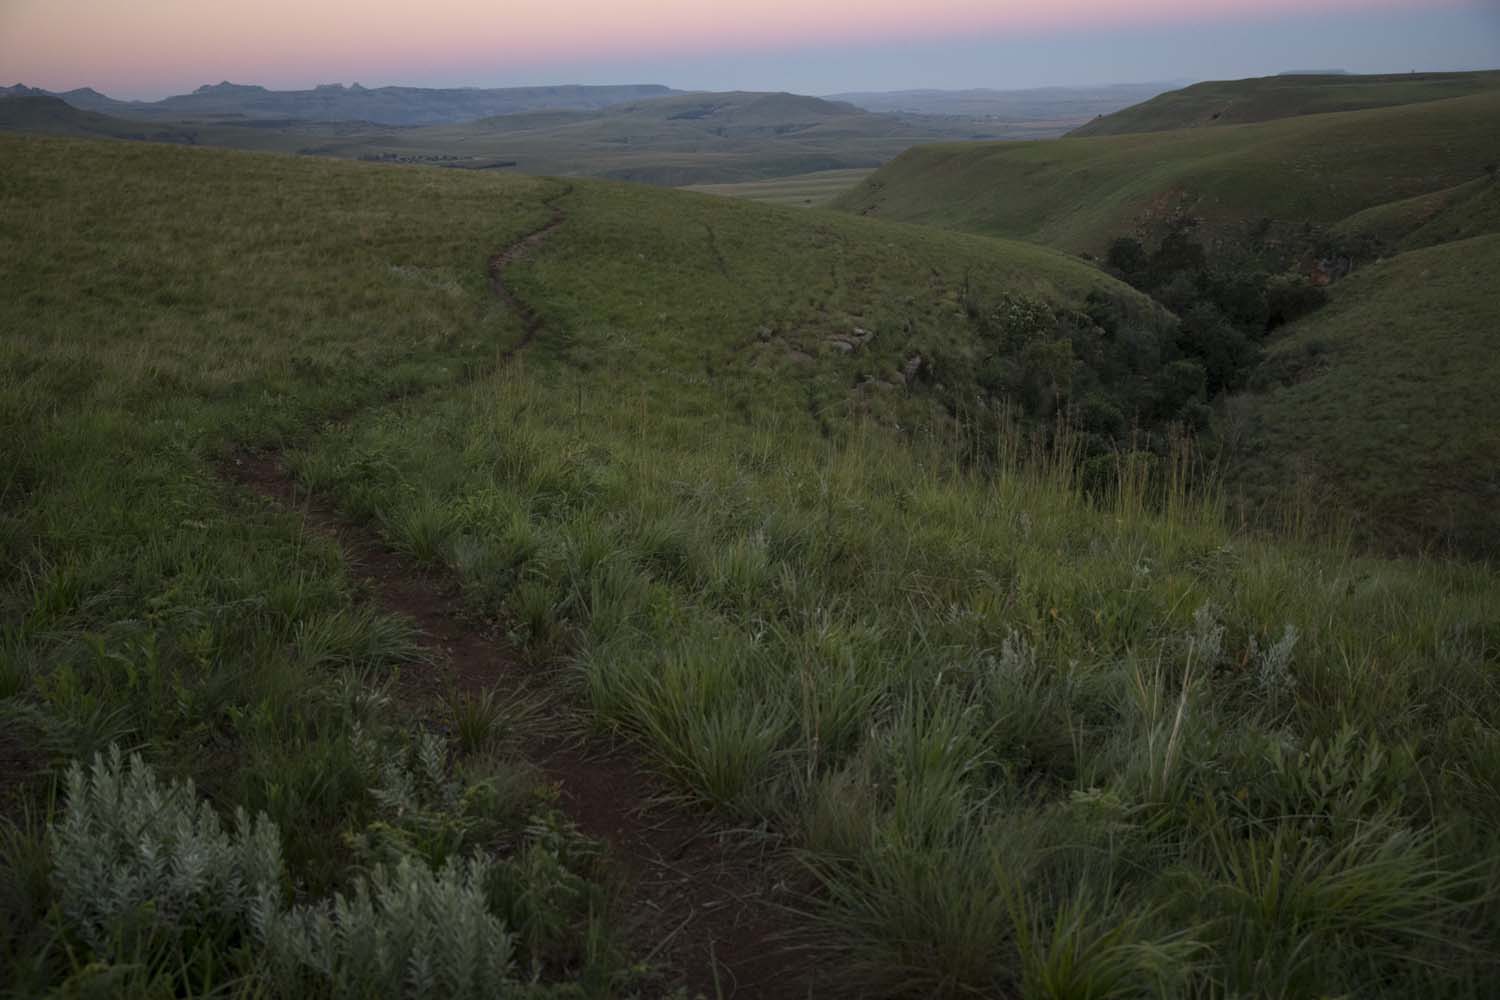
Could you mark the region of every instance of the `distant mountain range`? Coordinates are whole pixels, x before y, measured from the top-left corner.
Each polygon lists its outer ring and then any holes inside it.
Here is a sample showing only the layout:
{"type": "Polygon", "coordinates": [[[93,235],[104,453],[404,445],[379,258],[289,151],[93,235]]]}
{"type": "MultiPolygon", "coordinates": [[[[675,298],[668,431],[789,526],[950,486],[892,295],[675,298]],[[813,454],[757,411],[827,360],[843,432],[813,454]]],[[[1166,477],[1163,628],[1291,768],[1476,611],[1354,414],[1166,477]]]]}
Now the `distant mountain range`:
{"type": "Polygon", "coordinates": [[[196,118],[104,113],[74,106],[68,97],[13,91],[0,96],[0,130],[80,138],[141,140],[472,169],[509,169],[543,175],[585,174],[664,185],[740,182],[816,172],[876,167],[913,145],[924,142],[1016,138],[1061,134],[1066,125],[1034,122],[1009,123],[960,117],[866,112],[850,104],[794,94],[741,92],[675,93],[616,103],[600,109],[555,109],[505,113],[463,121],[423,125],[218,115],[196,118]]]}
{"type": "Polygon", "coordinates": [[[261,86],[224,83],[202,86],[190,94],[172,96],[156,102],[120,101],[86,87],[58,93],[25,86],[0,87],[0,96],[56,96],[76,108],[141,121],[205,122],[210,121],[362,121],[386,125],[425,125],[461,122],[499,115],[539,111],[595,111],[621,103],[671,95],[679,92],[662,85],[564,86],[483,89],[479,88],[440,89],[329,84],[308,90],[274,91],[261,86]]]}
{"type": "Polygon", "coordinates": [[[79,138],[142,140],[472,169],[504,169],[544,175],[585,174],[671,186],[746,182],[813,173],[875,167],[920,143],[1055,137],[1157,91],[1158,85],[1021,91],[908,92],[852,95],[846,102],[786,93],[676,91],[659,85],[485,89],[435,89],[330,85],[297,92],[223,83],[154,102],[119,101],[86,87],[57,94],[20,85],[0,89],[0,129],[79,138]]]}
{"type": "MultiPolygon", "coordinates": [[[[56,97],[79,109],[142,122],[217,124],[264,122],[362,122],[395,126],[451,124],[504,115],[539,112],[594,112],[622,104],[688,93],[667,86],[652,84],[597,86],[568,85],[512,88],[430,88],[328,84],[308,90],[275,91],[261,86],[223,82],[153,102],[117,100],[88,87],[59,92],[25,86],[0,87],[0,96],[56,97]]],[[[872,112],[930,115],[1057,127],[1057,133],[1180,86],[1181,81],[1089,87],[1059,87],[1018,90],[912,90],[837,94],[826,98],[872,112]]]]}

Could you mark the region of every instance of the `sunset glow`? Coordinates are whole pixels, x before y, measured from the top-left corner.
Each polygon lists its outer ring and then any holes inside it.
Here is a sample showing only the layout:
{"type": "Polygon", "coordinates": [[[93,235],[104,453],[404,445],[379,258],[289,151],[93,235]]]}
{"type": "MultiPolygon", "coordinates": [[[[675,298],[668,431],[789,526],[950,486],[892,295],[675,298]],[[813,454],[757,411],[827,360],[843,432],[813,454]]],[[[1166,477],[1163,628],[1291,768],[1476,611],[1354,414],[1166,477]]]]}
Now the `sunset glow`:
{"type": "Polygon", "coordinates": [[[763,52],[836,44],[842,46],[983,36],[1006,37],[1166,25],[1180,26],[1322,14],[1374,15],[1467,6],[1462,0],[931,0],[863,0],[859,3],[768,0],[738,5],[690,0],[504,0],[428,0],[366,0],[360,4],[267,0],[252,4],[209,0],[6,0],[0,7],[0,76],[56,89],[87,84],[131,93],[161,91],[224,78],[286,86],[341,78],[369,83],[416,82],[438,76],[449,82],[552,82],[549,67],[595,59],[646,64],[655,57],[763,52]]]}

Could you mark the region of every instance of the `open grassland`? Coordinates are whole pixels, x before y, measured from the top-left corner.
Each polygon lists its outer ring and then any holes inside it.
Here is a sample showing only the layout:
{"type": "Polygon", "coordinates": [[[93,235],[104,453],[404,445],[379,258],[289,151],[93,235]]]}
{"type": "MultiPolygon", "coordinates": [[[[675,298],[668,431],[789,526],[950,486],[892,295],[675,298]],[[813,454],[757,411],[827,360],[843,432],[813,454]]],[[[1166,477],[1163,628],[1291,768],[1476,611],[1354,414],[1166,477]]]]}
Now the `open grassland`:
{"type": "Polygon", "coordinates": [[[1289,75],[1230,81],[1209,81],[1165,93],[1123,110],[1102,116],[1070,133],[1074,137],[1113,135],[1244,124],[1306,115],[1353,111],[1435,101],[1500,89],[1500,71],[1463,73],[1419,73],[1376,75],[1289,75]]]}
{"type": "Polygon", "coordinates": [[[1374,206],[1439,191],[1484,176],[1487,166],[1500,160],[1500,130],[1483,126],[1500,115],[1500,92],[1466,97],[1376,110],[1294,118],[1260,124],[1036,143],[930,145],[910,150],[835,203],[838,208],[883,219],[930,224],[991,235],[1033,240],[1075,251],[1099,252],[1112,240],[1186,213],[1211,226],[1242,227],[1265,220],[1330,225],[1374,206]]]}
{"type": "Polygon", "coordinates": [[[954,437],[948,395],[904,371],[915,353],[978,351],[962,301],[1011,295],[1075,308],[1091,293],[1149,315],[1139,296],[1079,262],[1039,247],[675,192],[129,145],[2,139],[0,353],[3,756],[8,825],[0,842],[0,953],[22,991],[372,995],[374,936],[422,951],[465,989],[402,979],[405,995],[658,995],[617,943],[595,846],[579,841],[529,768],[519,711],[416,727],[392,679],[429,673],[407,622],[375,613],[337,546],[223,481],[215,469],[244,446],[280,449],[302,483],[421,563],[447,568],[476,620],[499,619],[544,677],[579,697],[592,727],[627,737],[686,795],[805,866],[820,961],[849,995],[1484,996],[1499,970],[1500,587],[1483,567],[1361,558],[1335,546],[1234,534],[1211,496],[1122,460],[1113,490],[1085,497],[1063,441],[1035,454],[1019,429],[997,437],[982,464],[954,437]],[[111,744],[138,749],[162,777],[192,777],[211,808],[269,816],[214,850],[233,880],[154,869],[108,832],[122,811],[151,838],[179,812],[123,808],[152,800],[142,780],[117,793],[108,759],[49,799],[48,775],[111,744]],[[542,324],[511,364],[498,364],[524,327],[489,291],[487,261],[549,218],[552,204],[564,222],[505,278],[542,324]],[[316,903],[336,892],[373,902],[317,916],[316,903]]]}
{"type": "Polygon", "coordinates": [[[1304,488],[1322,494],[1320,502],[1361,513],[1363,533],[1372,538],[1426,537],[1469,551],[1500,551],[1500,401],[1494,390],[1500,371],[1496,350],[1500,302],[1492,284],[1500,261],[1500,235],[1489,235],[1405,253],[1363,269],[1335,288],[1332,305],[1297,324],[1273,346],[1261,376],[1270,388],[1235,402],[1230,410],[1247,453],[1234,463],[1237,478],[1253,494],[1265,497],[1300,479],[1304,488]]]}
{"type": "Polygon", "coordinates": [[[804,175],[733,184],[695,185],[689,189],[704,193],[739,198],[761,203],[791,207],[821,207],[853,188],[873,171],[869,169],[854,169],[816,172],[804,175]]]}

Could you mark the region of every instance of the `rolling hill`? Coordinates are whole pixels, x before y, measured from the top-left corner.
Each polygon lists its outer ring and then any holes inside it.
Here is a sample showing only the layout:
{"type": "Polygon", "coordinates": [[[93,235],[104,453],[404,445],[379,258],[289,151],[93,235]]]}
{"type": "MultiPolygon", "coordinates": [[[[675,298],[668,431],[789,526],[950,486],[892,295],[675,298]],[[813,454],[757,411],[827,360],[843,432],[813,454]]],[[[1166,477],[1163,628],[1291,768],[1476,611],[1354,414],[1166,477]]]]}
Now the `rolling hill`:
{"type": "Polygon", "coordinates": [[[1233,81],[1204,82],[1163,94],[1117,112],[1101,116],[1068,134],[1075,137],[1101,136],[1244,124],[1306,115],[1370,109],[1453,98],[1500,88],[1500,71],[1462,73],[1424,73],[1369,75],[1301,73],[1233,81]]]}
{"type": "MultiPolygon", "coordinates": [[[[143,144],[0,136],[0,565],[0,963],[22,995],[96,987],[115,996],[370,994],[415,966],[468,986],[466,995],[658,997],[734,984],[744,995],[1016,996],[1063,987],[1221,995],[1284,995],[1483,996],[1494,968],[1500,803],[1494,785],[1498,584],[1481,566],[1361,557],[1348,549],[1236,531],[1179,466],[1122,453],[1109,483],[1086,492],[1074,476],[1073,444],[1006,423],[976,448],[953,432],[984,369],[1037,361],[1044,391],[1082,376],[1070,349],[1132,354],[1171,318],[1099,270],[1052,248],[600,180],[559,180],[143,144]]],[[[1491,243],[1477,257],[1428,261],[1465,284],[1491,266],[1491,243]]]]}
{"type": "Polygon", "coordinates": [[[885,219],[942,226],[992,235],[1033,240],[1079,252],[1099,252],[1117,237],[1143,231],[1183,213],[1201,219],[1209,229],[1242,227],[1262,220],[1330,226],[1358,212],[1395,201],[1436,192],[1481,177],[1500,157],[1500,130],[1482,126],[1500,116],[1500,91],[1374,110],[1305,116],[1255,124],[1031,143],[937,144],[913,148],[834,203],[843,210],[885,219]]]}

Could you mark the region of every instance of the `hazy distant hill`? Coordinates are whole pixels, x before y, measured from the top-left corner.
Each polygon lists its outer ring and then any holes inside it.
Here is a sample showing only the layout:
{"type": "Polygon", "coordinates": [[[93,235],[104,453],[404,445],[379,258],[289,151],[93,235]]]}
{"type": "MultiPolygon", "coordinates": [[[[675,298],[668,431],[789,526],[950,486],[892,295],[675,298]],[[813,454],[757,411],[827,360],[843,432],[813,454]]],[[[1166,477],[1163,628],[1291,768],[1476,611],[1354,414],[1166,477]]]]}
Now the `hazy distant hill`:
{"type": "Polygon", "coordinates": [[[58,96],[77,108],[136,119],[163,120],[287,119],[321,121],[362,121],[392,125],[438,124],[472,120],[493,115],[545,110],[596,110],[623,102],[670,95],[676,92],[662,85],[566,86],[486,89],[480,88],[437,89],[402,87],[365,88],[358,85],[331,84],[301,91],[274,91],[263,87],[225,83],[202,86],[190,94],[174,96],[155,102],[119,101],[86,87],[57,94],[20,85],[0,89],[0,93],[21,96],[58,96]]]}
{"type": "Polygon", "coordinates": [[[128,120],[77,108],[59,97],[26,95],[17,95],[12,91],[0,96],[0,130],[64,136],[124,139],[160,142],[194,143],[193,131],[163,123],[149,123],[128,120]]]}
{"type": "Polygon", "coordinates": [[[56,96],[0,97],[0,128],[58,135],[155,140],[400,163],[430,164],[469,169],[510,169],[535,174],[600,176],[664,185],[728,183],[879,166],[915,144],[945,140],[1021,138],[1009,125],[965,118],[866,112],[850,104],[785,93],[673,93],[664,96],[632,100],[593,110],[559,108],[523,111],[426,126],[383,125],[365,121],[312,121],[289,118],[184,117],[180,119],[138,118],[139,105],[124,105],[129,115],[118,117],[73,108],[56,96]]]}
{"type": "Polygon", "coordinates": [[[1183,81],[1088,87],[1055,87],[1014,90],[981,89],[949,90],[922,89],[885,92],[859,92],[831,95],[830,100],[844,101],[869,111],[954,116],[992,120],[1034,127],[1027,138],[1042,138],[1061,134],[1100,115],[1107,115],[1182,85],[1183,81]]]}
{"type": "Polygon", "coordinates": [[[1446,99],[1500,88],[1500,72],[1352,75],[1341,71],[1321,74],[1296,72],[1270,77],[1200,83],[1154,97],[1138,105],[1092,121],[1068,134],[1079,137],[1162,131],[1185,128],[1242,124],[1313,114],[1360,110],[1446,99]]]}
{"type": "Polygon", "coordinates": [[[396,158],[443,149],[494,157],[525,172],[544,174],[584,174],[665,185],[743,181],[820,171],[879,166],[915,144],[944,140],[1018,137],[1003,127],[967,119],[870,113],[845,103],[786,93],[716,92],[683,94],[619,104],[593,113],[559,112],[499,116],[475,122],[395,132],[356,151],[343,139],[317,151],[341,155],[383,155],[396,158]]]}

